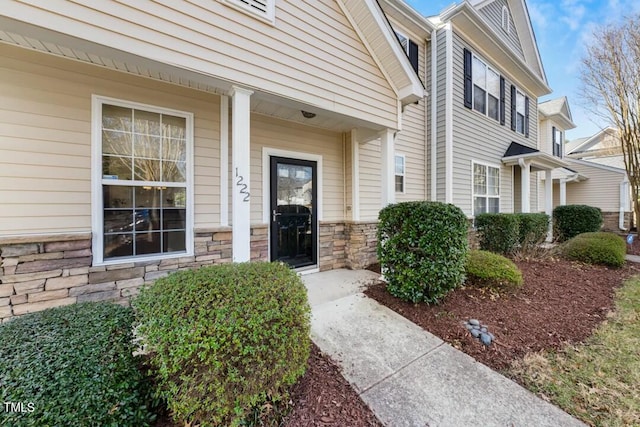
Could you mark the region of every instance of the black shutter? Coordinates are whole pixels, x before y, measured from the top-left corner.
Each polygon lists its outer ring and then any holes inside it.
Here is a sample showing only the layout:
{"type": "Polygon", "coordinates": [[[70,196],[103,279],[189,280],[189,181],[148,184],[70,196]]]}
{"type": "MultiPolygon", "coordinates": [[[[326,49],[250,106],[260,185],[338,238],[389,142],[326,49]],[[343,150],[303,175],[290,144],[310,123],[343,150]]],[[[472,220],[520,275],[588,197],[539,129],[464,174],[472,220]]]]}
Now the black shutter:
{"type": "Polygon", "coordinates": [[[472,52],[465,48],[464,51],[464,106],[468,108],[472,108],[473,106],[472,91],[473,93],[472,72],[472,52]]]}
{"type": "Polygon", "coordinates": [[[529,98],[525,96],[525,124],[524,122],[525,137],[529,138],[529,98]]]}
{"type": "Polygon", "coordinates": [[[499,112],[500,116],[500,124],[505,126],[505,79],[501,75],[500,80],[500,108],[499,112]]]}
{"type": "Polygon", "coordinates": [[[556,130],[555,126],[552,126],[552,139],[553,155],[559,157],[559,154],[557,149],[556,138],[556,130]]]}
{"type": "Polygon", "coordinates": [[[511,128],[514,132],[516,129],[516,124],[517,120],[516,113],[516,89],[514,85],[511,85],[511,128]]]}
{"type": "Polygon", "coordinates": [[[408,41],[409,47],[409,59],[412,66],[416,73],[417,74],[419,75],[419,62],[418,45],[412,41],[410,40],[408,41]]]}

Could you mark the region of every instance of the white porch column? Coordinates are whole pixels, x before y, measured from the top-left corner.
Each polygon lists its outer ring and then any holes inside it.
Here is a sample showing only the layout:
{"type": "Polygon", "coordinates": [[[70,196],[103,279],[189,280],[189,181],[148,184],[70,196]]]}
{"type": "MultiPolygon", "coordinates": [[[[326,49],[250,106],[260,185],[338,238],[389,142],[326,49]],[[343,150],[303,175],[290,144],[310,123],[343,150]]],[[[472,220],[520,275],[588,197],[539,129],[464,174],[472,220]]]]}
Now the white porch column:
{"type": "Polygon", "coordinates": [[[548,215],[550,219],[547,236],[547,241],[551,242],[553,238],[552,227],[552,222],[553,200],[553,189],[552,170],[545,170],[545,213],[548,215]]]}
{"type": "Polygon", "coordinates": [[[253,91],[239,87],[233,86],[230,92],[232,99],[232,207],[232,258],[233,262],[244,262],[250,260],[250,97],[253,91]]]}
{"type": "Polygon", "coordinates": [[[530,213],[530,163],[522,160],[520,160],[519,164],[521,168],[521,213],[530,213]]]}
{"type": "Polygon", "coordinates": [[[395,151],[394,144],[394,131],[390,129],[386,129],[380,133],[381,147],[381,161],[382,171],[381,175],[382,193],[382,207],[395,203],[395,162],[394,155],[395,151]]]}
{"type": "Polygon", "coordinates": [[[560,205],[564,206],[565,204],[566,206],[566,180],[562,179],[560,181],[560,191],[559,195],[560,201],[560,205]]]}

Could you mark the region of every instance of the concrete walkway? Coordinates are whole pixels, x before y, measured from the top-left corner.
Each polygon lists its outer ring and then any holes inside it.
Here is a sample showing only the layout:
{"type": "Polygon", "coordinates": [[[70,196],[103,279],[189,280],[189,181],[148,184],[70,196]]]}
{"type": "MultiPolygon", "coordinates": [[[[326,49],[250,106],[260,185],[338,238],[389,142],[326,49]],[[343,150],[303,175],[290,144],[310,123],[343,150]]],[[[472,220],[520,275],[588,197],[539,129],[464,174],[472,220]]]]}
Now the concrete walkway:
{"type": "Polygon", "coordinates": [[[515,383],[452,347],[408,320],[361,293],[363,286],[378,275],[368,271],[334,270],[302,277],[308,289],[312,312],[312,339],[320,348],[341,366],[343,375],[386,426],[450,426],[455,427],[474,426],[585,426],[556,407],[540,399],[515,383]]]}

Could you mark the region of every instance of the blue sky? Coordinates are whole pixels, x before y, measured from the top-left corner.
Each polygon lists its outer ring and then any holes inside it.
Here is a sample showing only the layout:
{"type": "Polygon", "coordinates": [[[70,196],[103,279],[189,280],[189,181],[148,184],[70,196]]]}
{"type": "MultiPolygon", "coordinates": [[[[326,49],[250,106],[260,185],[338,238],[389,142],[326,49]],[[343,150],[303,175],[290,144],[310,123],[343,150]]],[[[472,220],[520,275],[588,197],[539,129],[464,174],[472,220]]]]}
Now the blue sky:
{"type": "MultiPolygon", "coordinates": [[[[616,22],[626,15],[640,12],[640,1],[636,0],[526,0],[548,81],[554,93],[541,99],[550,99],[562,96],[568,96],[573,118],[578,128],[567,132],[567,139],[573,139],[585,136],[591,136],[606,124],[581,105],[583,101],[579,98],[580,84],[579,77],[580,61],[584,53],[584,48],[591,40],[594,29],[607,22],[616,22]]],[[[405,0],[417,10],[427,16],[435,15],[456,1],[450,0],[405,0]]]]}

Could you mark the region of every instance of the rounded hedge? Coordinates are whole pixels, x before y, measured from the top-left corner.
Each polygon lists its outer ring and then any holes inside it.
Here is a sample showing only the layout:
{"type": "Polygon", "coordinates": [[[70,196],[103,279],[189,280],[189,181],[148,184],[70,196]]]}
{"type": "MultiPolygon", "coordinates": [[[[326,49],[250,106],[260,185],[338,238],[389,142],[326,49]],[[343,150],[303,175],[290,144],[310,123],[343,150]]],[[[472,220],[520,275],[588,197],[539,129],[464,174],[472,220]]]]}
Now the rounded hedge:
{"type": "Polygon", "coordinates": [[[392,295],[414,303],[422,301],[429,303],[435,302],[464,281],[464,265],[468,248],[467,234],[468,230],[468,221],[463,212],[455,205],[436,202],[404,202],[384,207],[379,214],[377,253],[388,285],[387,289],[392,295]]]}
{"type": "Polygon", "coordinates": [[[519,241],[520,231],[520,222],[519,217],[513,214],[505,213],[485,213],[476,216],[475,222],[480,248],[483,250],[504,254],[511,253],[516,247],[519,241]]]}
{"type": "Polygon", "coordinates": [[[565,257],[569,259],[591,264],[600,264],[615,267],[620,267],[624,265],[626,252],[626,242],[620,237],[612,233],[600,232],[592,232],[578,235],[564,244],[562,251],[565,257]]]}
{"type": "Polygon", "coordinates": [[[240,425],[252,409],[268,400],[276,401],[285,398],[289,387],[304,373],[310,350],[310,311],[305,287],[298,275],[283,263],[255,263],[225,264],[178,272],[157,280],[151,287],[145,287],[132,303],[140,322],[139,333],[148,351],[159,389],[159,396],[166,400],[168,408],[177,420],[203,426],[220,425],[240,425]]]}
{"type": "Polygon", "coordinates": [[[517,213],[513,214],[518,218],[519,226],[519,236],[518,241],[521,247],[525,248],[539,244],[545,240],[547,236],[550,221],[549,216],[543,213],[517,213]]]}
{"type": "Polygon", "coordinates": [[[568,240],[580,234],[590,232],[598,232],[603,224],[603,217],[600,208],[584,205],[565,205],[563,206],[557,206],[553,211],[554,227],[554,231],[558,240],[563,241],[568,240]]]}
{"type": "Polygon", "coordinates": [[[468,256],[465,268],[467,277],[466,283],[474,286],[483,287],[487,287],[500,290],[512,290],[520,287],[523,283],[522,273],[512,261],[500,255],[488,251],[478,250],[471,250],[468,256]]]}
{"type": "Polygon", "coordinates": [[[150,410],[151,395],[149,383],[139,368],[139,359],[133,356],[132,327],[134,318],[131,309],[114,304],[102,303],[81,303],[24,315],[0,326],[0,402],[22,403],[25,413],[6,412],[3,408],[0,418],[0,425],[23,426],[147,426],[155,419],[150,410]]]}

